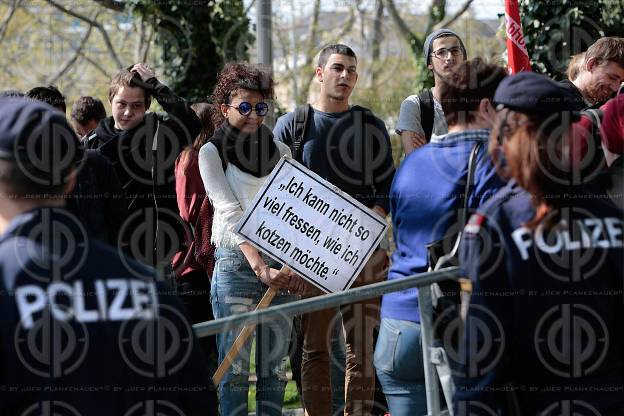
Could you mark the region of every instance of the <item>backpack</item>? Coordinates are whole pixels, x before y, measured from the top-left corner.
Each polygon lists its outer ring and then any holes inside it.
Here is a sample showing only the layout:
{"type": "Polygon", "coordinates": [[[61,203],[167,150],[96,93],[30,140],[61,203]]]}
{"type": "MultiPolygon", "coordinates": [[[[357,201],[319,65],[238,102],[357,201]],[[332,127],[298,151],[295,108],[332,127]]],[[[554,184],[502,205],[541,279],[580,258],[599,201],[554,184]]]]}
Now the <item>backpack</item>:
{"type": "MultiPolygon", "coordinates": [[[[198,264],[205,270],[210,280],[215,264],[214,256],[215,248],[211,241],[212,231],[212,223],[214,212],[212,205],[207,195],[203,196],[195,224],[185,221],[185,233],[183,245],[173,258],[172,265],[178,279],[183,278],[176,273],[183,270],[193,261],[198,264]]],[[[228,166],[222,162],[222,166],[224,169],[228,166]]],[[[179,159],[176,163],[176,169],[179,159]]]]}
{"type": "Polygon", "coordinates": [[[434,110],[434,98],[431,90],[428,89],[421,92],[418,96],[420,104],[420,115],[421,125],[423,129],[427,143],[431,139],[434,123],[434,119],[435,115],[434,110]]]}

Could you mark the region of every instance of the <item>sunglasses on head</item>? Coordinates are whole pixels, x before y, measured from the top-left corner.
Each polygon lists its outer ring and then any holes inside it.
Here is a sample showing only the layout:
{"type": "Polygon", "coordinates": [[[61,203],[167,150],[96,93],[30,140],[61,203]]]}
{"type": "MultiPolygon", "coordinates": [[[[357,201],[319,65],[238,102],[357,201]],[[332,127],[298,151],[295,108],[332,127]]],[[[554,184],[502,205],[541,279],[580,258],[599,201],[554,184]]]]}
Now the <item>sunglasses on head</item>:
{"type": "Polygon", "coordinates": [[[240,114],[244,116],[249,116],[254,109],[257,115],[257,116],[261,117],[265,116],[268,112],[269,107],[267,103],[261,102],[257,103],[254,108],[249,102],[242,102],[237,106],[227,104],[227,106],[237,109],[240,114]]]}

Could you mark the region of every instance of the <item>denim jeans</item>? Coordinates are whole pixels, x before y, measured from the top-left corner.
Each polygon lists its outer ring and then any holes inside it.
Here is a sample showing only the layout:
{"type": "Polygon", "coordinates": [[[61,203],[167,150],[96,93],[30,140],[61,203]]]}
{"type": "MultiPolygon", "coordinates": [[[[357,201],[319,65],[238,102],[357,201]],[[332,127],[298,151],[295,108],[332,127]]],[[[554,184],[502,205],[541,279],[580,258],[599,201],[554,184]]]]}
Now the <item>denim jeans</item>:
{"type": "Polygon", "coordinates": [[[410,321],[382,318],[381,325],[374,355],[374,363],[378,377],[387,400],[389,410],[392,416],[418,416],[427,414],[426,398],[420,324],[410,321]]]}
{"type": "MultiPolygon", "coordinates": [[[[281,415],[285,385],[287,381],[285,367],[292,327],[292,318],[284,316],[257,326],[255,333],[256,345],[256,415],[281,415]]],[[[216,262],[211,287],[211,301],[215,318],[220,318],[253,310],[268,288],[258,279],[240,250],[217,248],[215,255],[216,262]]],[[[245,344],[222,380],[219,387],[221,414],[230,416],[247,415],[249,364],[253,337],[250,337],[245,344]]],[[[238,327],[216,335],[220,364],[223,360],[242,328],[238,327]]],[[[296,296],[280,291],[272,301],[272,305],[282,304],[296,299],[296,296]]],[[[265,263],[278,270],[281,265],[266,256],[265,263]]]]}

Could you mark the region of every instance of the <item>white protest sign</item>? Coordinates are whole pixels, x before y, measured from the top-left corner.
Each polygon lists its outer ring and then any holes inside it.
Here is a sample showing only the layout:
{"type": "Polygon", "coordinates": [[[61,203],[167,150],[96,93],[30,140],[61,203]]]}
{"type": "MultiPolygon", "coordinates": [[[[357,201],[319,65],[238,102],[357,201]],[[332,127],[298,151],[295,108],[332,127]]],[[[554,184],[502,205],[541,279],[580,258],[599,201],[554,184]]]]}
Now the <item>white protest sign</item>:
{"type": "Polygon", "coordinates": [[[326,292],[335,292],[349,289],[383,237],[388,227],[385,220],[356,200],[289,157],[285,156],[278,163],[236,226],[234,231],[258,249],[285,265],[308,281],[326,292]]]}

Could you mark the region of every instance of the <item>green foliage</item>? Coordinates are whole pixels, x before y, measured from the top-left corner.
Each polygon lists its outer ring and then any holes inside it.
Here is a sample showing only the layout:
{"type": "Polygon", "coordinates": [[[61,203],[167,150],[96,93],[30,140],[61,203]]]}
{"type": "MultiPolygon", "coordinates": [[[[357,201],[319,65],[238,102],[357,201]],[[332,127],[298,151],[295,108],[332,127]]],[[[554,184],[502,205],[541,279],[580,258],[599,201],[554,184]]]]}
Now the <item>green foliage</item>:
{"type": "Polygon", "coordinates": [[[150,0],[133,0],[135,13],[142,16],[157,29],[156,42],[161,50],[161,58],[159,64],[173,89],[176,93],[193,101],[203,100],[213,89],[218,72],[228,61],[244,61],[248,59],[247,49],[253,39],[249,31],[249,21],[246,16],[242,0],[201,0],[190,2],[183,0],[171,0],[164,2],[154,2],[150,0]]]}
{"type": "Polygon", "coordinates": [[[520,12],[527,48],[534,70],[548,75],[556,79],[564,79],[570,57],[585,50],[601,36],[624,36],[624,0],[551,0],[547,2],[539,0],[520,0],[520,12]]]}

